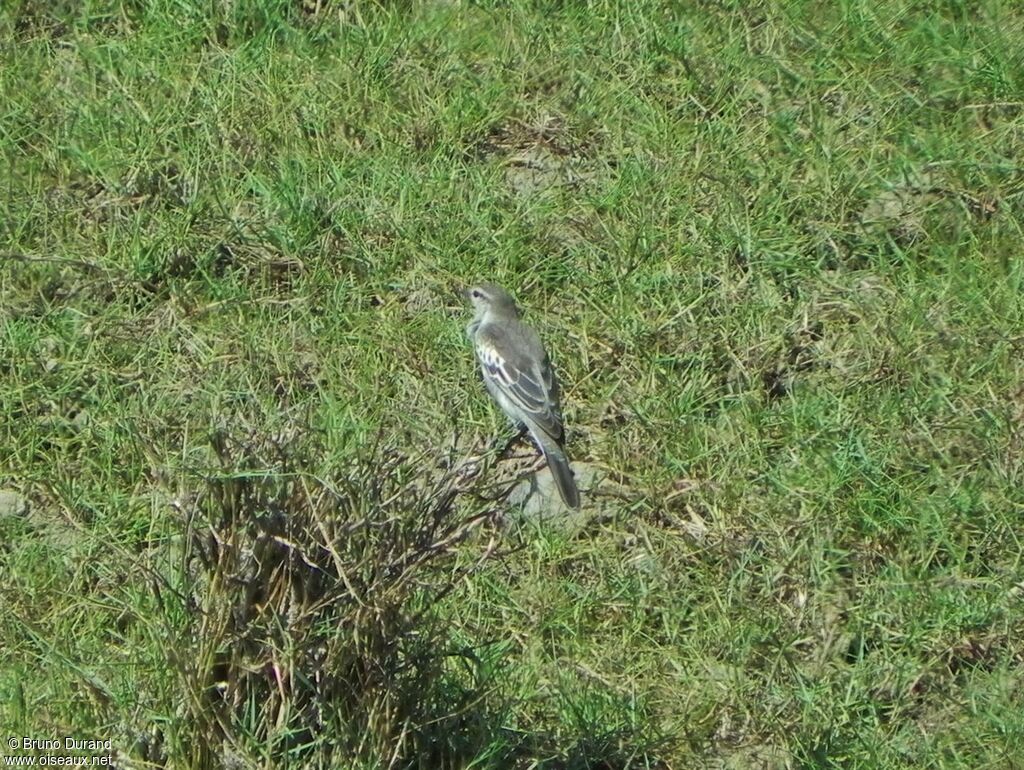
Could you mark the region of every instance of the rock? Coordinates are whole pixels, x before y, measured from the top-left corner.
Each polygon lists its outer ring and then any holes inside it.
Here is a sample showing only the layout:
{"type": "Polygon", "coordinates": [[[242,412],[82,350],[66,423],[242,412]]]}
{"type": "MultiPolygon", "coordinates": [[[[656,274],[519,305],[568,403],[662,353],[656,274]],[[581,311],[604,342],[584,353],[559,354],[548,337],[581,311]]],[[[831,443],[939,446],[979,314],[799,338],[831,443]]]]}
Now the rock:
{"type": "Polygon", "coordinates": [[[28,504],[26,499],[22,495],[12,490],[0,490],[0,519],[14,517],[24,517],[28,512],[28,504]]]}
{"type": "Polygon", "coordinates": [[[594,511],[594,504],[588,493],[597,488],[601,480],[601,474],[596,468],[585,463],[575,462],[572,466],[578,487],[581,493],[581,507],[578,511],[568,508],[561,499],[549,469],[545,467],[528,475],[513,488],[507,499],[513,508],[512,519],[523,522],[542,522],[571,534],[581,531],[594,511]]]}

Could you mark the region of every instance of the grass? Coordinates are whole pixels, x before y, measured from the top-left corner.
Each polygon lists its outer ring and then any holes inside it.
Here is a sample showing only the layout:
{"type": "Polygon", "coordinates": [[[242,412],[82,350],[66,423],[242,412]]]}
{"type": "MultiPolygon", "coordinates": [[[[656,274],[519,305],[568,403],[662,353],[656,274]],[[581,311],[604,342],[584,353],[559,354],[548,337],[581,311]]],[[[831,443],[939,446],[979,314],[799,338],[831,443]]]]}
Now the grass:
{"type": "Polygon", "coordinates": [[[0,207],[0,485],[27,501],[28,512],[0,516],[0,723],[13,735],[112,739],[123,766],[592,768],[773,767],[1019,768],[1024,747],[1024,493],[1024,264],[1022,260],[1024,12],[1004,2],[558,3],[60,2],[17,0],[0,13],[0,129],[4,166],[0,207]],[[625,493],[590,497],[592,520],[577,533],[546,526],[501,527],[486,492],[511,471],[480,451],[504,427],[474,373],[457,288],[483,277],[511,287],[548,343],[563,381],[572,457],[602,469],[625,493]]]}

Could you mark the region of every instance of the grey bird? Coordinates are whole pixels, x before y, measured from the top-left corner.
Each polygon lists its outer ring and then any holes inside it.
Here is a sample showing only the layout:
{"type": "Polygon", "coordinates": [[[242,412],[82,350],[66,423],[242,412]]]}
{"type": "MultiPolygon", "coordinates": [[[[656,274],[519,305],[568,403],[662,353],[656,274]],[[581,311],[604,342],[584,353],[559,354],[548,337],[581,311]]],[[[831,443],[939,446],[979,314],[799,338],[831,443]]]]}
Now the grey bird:
{"type": "Polygon", "coordinates": [[[488,391],[507,416],[519,427],[527,429],[546,460],[561,498],[569,508],[580,508],[580,497],[564,446],[564,429],[559,400],[559,388],[543,344],[535,331],[521,322],[520,313],[512,296],[501,287],[491,283],[482,283],[464,292],[473,305],[476,314],[466,330],[475,350],[488,391]]]}

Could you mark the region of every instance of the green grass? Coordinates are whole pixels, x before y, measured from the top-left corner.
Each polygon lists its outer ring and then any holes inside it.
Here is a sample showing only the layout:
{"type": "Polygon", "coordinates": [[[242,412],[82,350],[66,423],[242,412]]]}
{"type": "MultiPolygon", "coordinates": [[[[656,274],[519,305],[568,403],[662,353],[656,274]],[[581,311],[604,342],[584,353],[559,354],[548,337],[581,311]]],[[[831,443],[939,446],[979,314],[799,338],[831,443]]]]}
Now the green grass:
{"type": "Polygon", "coordinates": [[[57,2],[14,0],[0,14],[0,439],[0,485],[28,501],[28,513],[0,518],[0,721],[14,735],[112,739],[128,766],[355,767],[595,768],[1020,767],[1024,753],[1024,231],[1024,13],[1010,2],[551,3],[57,2]],[[571,456],[605,470],[625,494],[590,498],[594,518],[579,532],[474,521],[496,506],[480,496],[510,472],[492,458],[469,480],[449,477],[505,427],[475,375],[458,288],[484,277],[509,286],[547,342],[564,384],[571,456]],[[307,568],[329,577],[306,606],[291,593],[307,568]],[[308,652],[322,642],[334,683],[312,682],[308,652]],[[475,528],[450,549],[429,550],[423,527],[457,535],[475,528]],[[340,577],[348,568],[372,611],[360,611],[340,577]],[[295,666],[286,686],[252,661],[295,666]],[[319,722],[301,710],[329,691],[319,722]],[[294,545],[263,553],[269,533],[294,545]]]}

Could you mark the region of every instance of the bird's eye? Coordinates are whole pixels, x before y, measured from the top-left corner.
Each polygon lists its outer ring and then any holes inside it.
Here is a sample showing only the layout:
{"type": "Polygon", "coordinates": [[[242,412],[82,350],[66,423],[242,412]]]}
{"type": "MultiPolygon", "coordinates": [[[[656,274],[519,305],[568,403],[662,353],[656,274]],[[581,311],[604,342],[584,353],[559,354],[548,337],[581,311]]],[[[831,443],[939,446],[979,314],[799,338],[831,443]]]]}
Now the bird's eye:
{"type": "Polygon", "coordinates": [[[474,299],[480,299],[482,296],[482,292],[478,289],[475,288],[471,290],[471,297],[474,299]]]}

